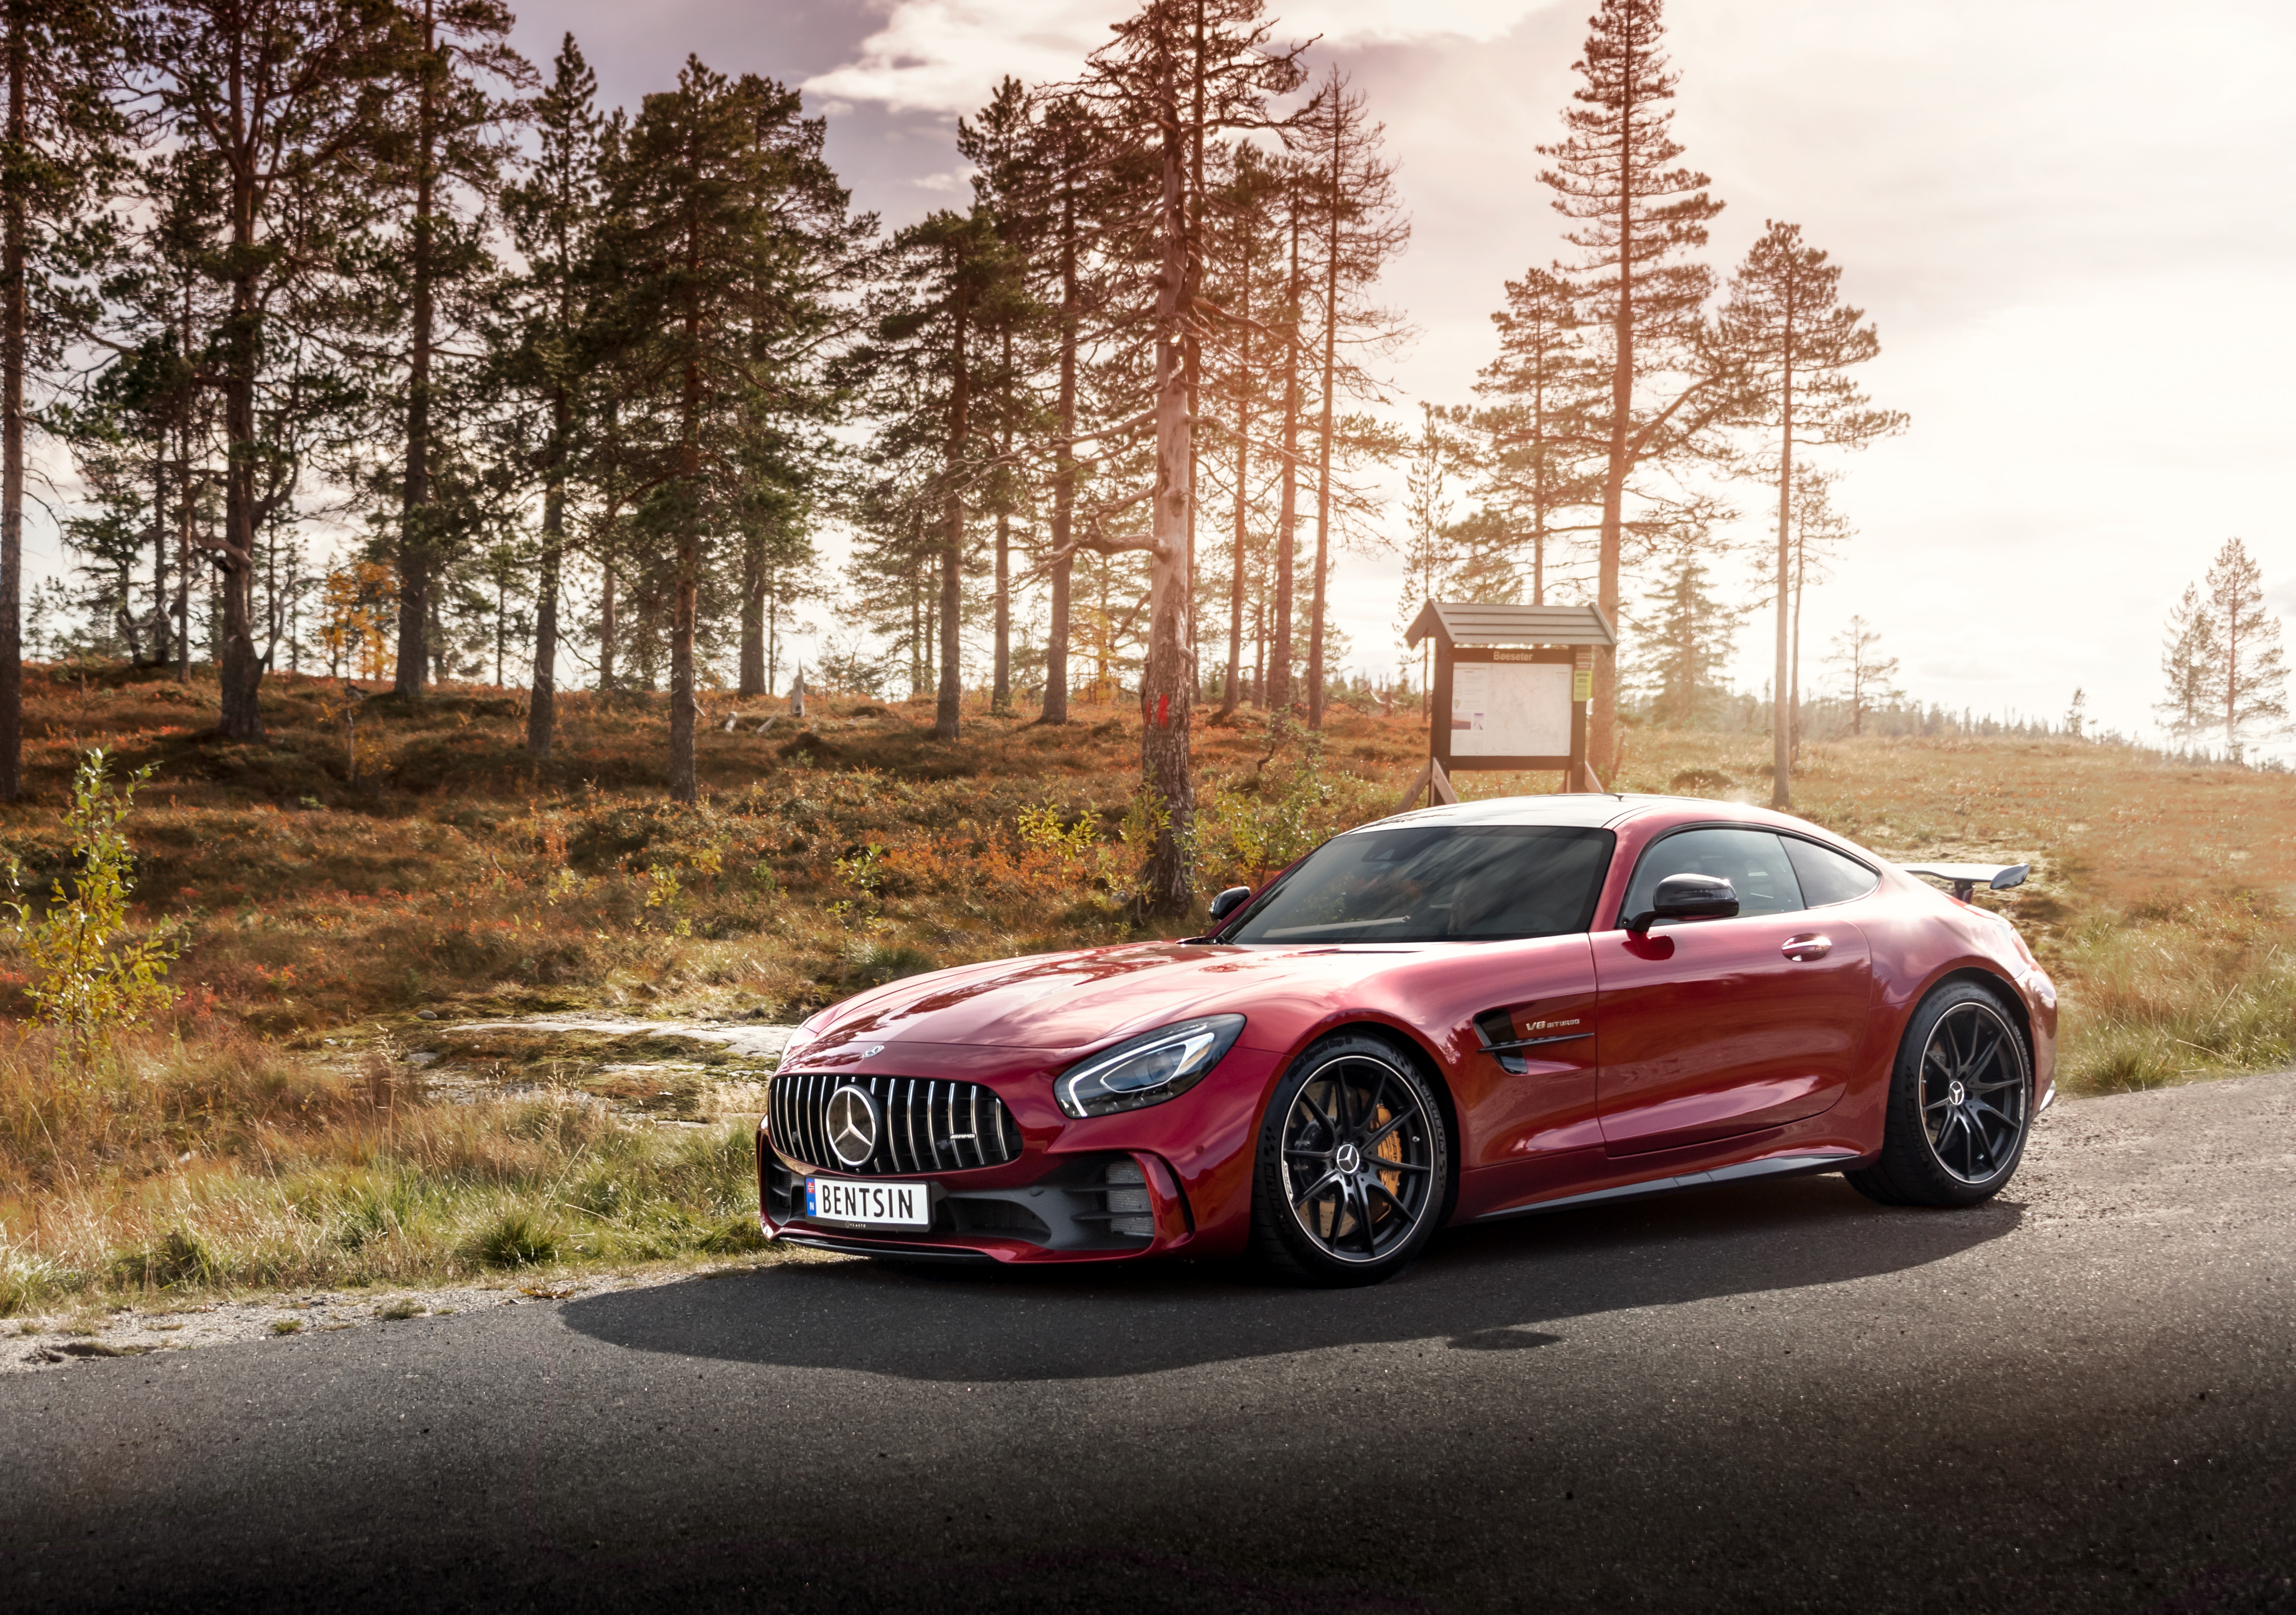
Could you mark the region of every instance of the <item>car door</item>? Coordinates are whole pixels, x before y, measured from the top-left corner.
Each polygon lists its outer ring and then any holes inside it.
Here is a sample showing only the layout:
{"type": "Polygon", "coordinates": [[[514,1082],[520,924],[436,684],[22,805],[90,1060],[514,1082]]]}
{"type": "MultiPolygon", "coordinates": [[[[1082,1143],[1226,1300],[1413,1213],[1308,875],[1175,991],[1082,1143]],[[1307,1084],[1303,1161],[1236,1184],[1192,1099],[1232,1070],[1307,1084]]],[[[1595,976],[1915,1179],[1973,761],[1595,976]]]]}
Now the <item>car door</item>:
{"type": "Polygon", "coordinates": [[[1786,1123],[1825,1110],[1846,1090],[1873,996],[1868,945],[1847,915],[1808,912],[1784,840],[1772,832],[1746,826],[1706,826],[1675,832],[1644,850],[1629,884],[1624,915],[1645,911],[1659,880],[1683,872],[1730,879],[1742,906],[1734,918],[1657,924],[1640,936],[1617,928],[1593,937],[1597,988],[1598,1112],[1606,1153],[1618,1157],[1697,1144],[1786,1123]]]}

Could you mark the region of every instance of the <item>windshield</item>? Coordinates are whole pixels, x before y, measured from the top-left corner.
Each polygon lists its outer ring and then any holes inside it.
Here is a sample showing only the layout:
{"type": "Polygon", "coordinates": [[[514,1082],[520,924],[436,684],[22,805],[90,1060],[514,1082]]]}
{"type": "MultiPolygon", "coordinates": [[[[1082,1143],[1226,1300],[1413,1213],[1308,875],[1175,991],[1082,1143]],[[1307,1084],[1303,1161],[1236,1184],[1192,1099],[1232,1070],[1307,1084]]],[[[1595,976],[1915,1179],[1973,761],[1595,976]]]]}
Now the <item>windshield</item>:
{"type": "Polygon", "coordinates": [[[1608,831],[1579,828],[1445,825],[1354,832],[1339,837],[1316,850],[1286,879],[1251,906],[1240,926],[1221,939],[1237,943],[1365,943],[1506,939],[1586,931],[1616,838],[1608,831]]]}

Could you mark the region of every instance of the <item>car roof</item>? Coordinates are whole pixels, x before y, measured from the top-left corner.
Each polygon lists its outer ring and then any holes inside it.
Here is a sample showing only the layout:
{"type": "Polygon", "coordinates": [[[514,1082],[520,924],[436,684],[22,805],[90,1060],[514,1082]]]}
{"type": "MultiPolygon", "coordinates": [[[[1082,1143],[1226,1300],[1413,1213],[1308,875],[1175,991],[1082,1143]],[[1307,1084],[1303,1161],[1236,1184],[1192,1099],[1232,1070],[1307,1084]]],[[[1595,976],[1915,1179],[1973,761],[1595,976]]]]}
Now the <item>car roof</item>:
{"type": "Polygon", "coordinates": [[[1775,827],[1802,830],[1814,828],[1788,815],[1749,805],[1703,799],[1652,794],[1570,792],[1480,799],[1425,808],[1379,820],[1348,833],[1407,826],[1458,825],[1512,825],[1606,829],[1652,812],[1668,811],[1710,819],[1742,820],[1775,827]]]}

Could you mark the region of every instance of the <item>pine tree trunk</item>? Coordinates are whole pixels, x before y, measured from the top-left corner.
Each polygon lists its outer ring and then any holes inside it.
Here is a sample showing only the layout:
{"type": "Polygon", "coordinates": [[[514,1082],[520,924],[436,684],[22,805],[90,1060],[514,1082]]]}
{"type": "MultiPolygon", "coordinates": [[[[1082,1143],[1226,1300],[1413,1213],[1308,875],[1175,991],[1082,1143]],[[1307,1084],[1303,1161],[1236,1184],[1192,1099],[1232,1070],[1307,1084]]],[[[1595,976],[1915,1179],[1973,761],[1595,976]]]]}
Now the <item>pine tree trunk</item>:
{"type": "Polygon", "coordinates": [[[610,693],[616,688],[616,652],[617,627],[616,575],[611,562],[603,563],[599,630],[598,690],[610,693]]]}
{"type": "Polygon", "coordinates": [[[226,526],[217,554],[222,596],[217,650],[220,735],[226,740],[258,743],[266,737],[259,705],[260,665],[252,644],[252,594],[255,541],[256,374],[259,356],[261,315],[255,285],[260,255],[254,235],[255,159],[246,122],[245,92],[239,55],[234,52],[229,78],[232,242],[231,313],[225,333],[226,526]]]}
{"type": "Polygon", "coordinates": [[[543,543],[537,582],[535,641],[526,745],[530,755],[539,759],[550,757],[554,741],[555,660],[558,644],[558,610],[562,570],[564,492],[563,480],[554,475],[545,490],[543,520],[543,543]]]}
{"type": "MultiPolygon", "coordinates": [[[[193,417],[197,399],[196,391],[188,389],[177,424],[177,562],[175,613],[176,683],[188,684],[191,636],[189,613],[193,529],[195,517],[191,466],[193,417]]],[[[185,280],[180,333],[181,350],[187,357],[192,349],[192,291],[189,280],[185,280]]]]}
{"type": "Polygon", "coordinates": [[[1193,808],[1189,728],[1193,686],[1192,649],[1185,637],[1191,618],[1189,535],[1193,491],[1186,481],[1193,446],[1187,377],[1182,345],[1187,258],[1183,193],[1183,133],[1168,44],[1160,64],[1163,121],[1160,272],[1156,312],[1155,480],[1152,496],[1149,641],[1143,676],[1142,784],[1164,816],[1144,872],[1143,906],[1150,912],[1185,913],[1193,900],[1192,873],[1185,854],[1193,808]]]}
{"type": "MultiPolygon", "coordinates": [[[[1623,491],[1628,469],[1629,414],[1632,406],[1635,357],[1633,202],[1637,182],[1633,165],[1632,120],[1638,89],[1629,77],[1620,117],[1619,251],[1610,430],[1597,565],[1597,604],[1615,632],[1620,621],[1623,491]]],[[[1604,769],[1614,767],[1617,742],[1617,671],[1615,646],[1594,647],[1594,686],[1588,720],[1588,757],[1604,769]]]]}
{"type": "Polygon", "coordinates": [[[1789,711],[1790,736],[1790,758],[1798,758],[1802,742],[1802,726],[1800,720],[1799,698],[1799,677],[1801,619],[1806,570],[1807,547],[1805,541],[1797,544],[1795,553],[1795,574],[1793,597],[1792,663],[1790,671],[1791,698],[1789,711]]]}
{"type": "Polygon", "coordinates": [[[1792,677],[1789,606],[1789,573],[1791,562],[1791,498],[1793,442],[1792,311],[1789,294],[1785,335],[1786,360],[1782,389],[1782,429],[1776,567],[1775,663],[1773,687],[1773,807],[1783,809],[1791,805],[1791,724],[1788,717],[1789,688],[1792,677]]]}
{"type": "Polygon", "coordinates": [[[1220,719],[1232,716],[1241,700],[1241,664],[1246,578],[1250,409],[1251,377],[1250,249],[1248,245],[1241,256],[1240,311],[1244,323],[1239,325],[1239,350],[1235,370],[1238,380],[1235,486],[1234,496],[1229,643],[1220,719]]]}
{"type": "Polygon", "coordinates": [[[766,694],[766,539],[762,529],[753,528],[744,535],[742,565],[741,624],[738,694],[745,699],[766,694]]]}
{"type": "Polygon", "coordinates": [[[955,741],[961,733],[961,641],[962,570],[965,514],[961,473],[969,428],[969,378],[967,344],[968,300],[964,266],[960,259],[953,318],[953,375],[946,461],[945,537],[941,553],[939,615],[940,661],[935,734],[941,741],[955,741]]]}
{"type": "Polygon", "coordinates": [[[1051,529],[1052,548],[1059,558],[1053,565],[1045,689],[1040,722],[1061,725],[1068,721],[1073,556],[1066,552],[1071,540],[1076,478],[1073,455],[1077,403],[1077,355],[1080,321],[1076,208],[1076,179],[1072,173],[1063,182],[1061,250],[1062,291],[1058,403],[1058,439],[1051,529]]]}
{"type": "Polygon", "coordinates": [[[1324,636],[1332,503],[1331,491],[1336,381],[1336,295],[1339,275],[1339,234],[1341,138],[1343,107],[1335,101],[1332,115],[1332,167],[1328,176],[1326,262],[1324,294],[1322,393],[1320,415],[1316,561],[1313,578],[1308,668],[1308,728],[1320,731],[1324,723],[1328,680],[1324,662],[1324,636]]]}
{"type": "MultiPolygon", "coordinates": [[[[994,623],[994,665],[991,698],[991,711],[1004,713],[1011,710],[1011,603],[1010,577],[1011,523],[1008,500],[1000,499],[996,531],[994,623]]],[[[1009,466],[1013,446],[1012,406],[1013,339],[1009,323],[1002,339],[1002,372],[1003,416],[1000,453],[1009,466]]]]}
{"type": "Polygon", "coordinates": [[[694,649],[701,537],[695,489],[701,476],[700,439],[702,391],[700,363],[701,318],[689,303],[685,324],[686,360],[684,366],[682,431],[678,473],[688,491],[677,533],[672,612],[671,640],[668,789],[671,799],[685,804],[698,800],[695,755],[696,704],[694,649]]]}
{"type": "Polygon", "coordinates": [[[1296,193],[1291,201],[1291,257],[1288,286],[1284,407],[1277,545],[1275,615],[1268,660],[1268,707],[1273,711],[1288,712],[1292,704],[1292,614],[1296,540],[1298,448],[1300,397],[1299,355],[1300,300],[1300,221],[1296,193]]]}
{"type": "Polygon", "coordinates": [[[167,455],[167,426],[160,425],[153,461],[152,584],[154,602],[152,667],[164,667],[173,658],[168,623],[168,543],[167,503],[169,480],[167,455]]]}
{"type": "Polygon", "coordinates": [[[393,691],[410,699],[422,696],[429,613],[430,554],[425,520],[430,500],[428,453],[430,422],[430,373],[435,317],[431,236],[435,202],[432,167],[435,141],[435,94],[430,66],[437,49],[432,0],[423,0],[423,66],[419,95],[411,299],[412,332],[399,555],[398,655],[393,691]]]}
{"type": "MultiPolygon", "coordinates": [[[[22,702],[21,552],[25,471],[24,373],[27,363],[27,209],[21,192],[12,185],[5,189],[4,239],[0,245],[0,801],[14,801],[21,794],[21,713],[22,702]]],[[[21,153],[28,142],[29,48],[23,37],[22,0],[10,0],[7,11],[7,129],[12,149],[21,153]]]]}

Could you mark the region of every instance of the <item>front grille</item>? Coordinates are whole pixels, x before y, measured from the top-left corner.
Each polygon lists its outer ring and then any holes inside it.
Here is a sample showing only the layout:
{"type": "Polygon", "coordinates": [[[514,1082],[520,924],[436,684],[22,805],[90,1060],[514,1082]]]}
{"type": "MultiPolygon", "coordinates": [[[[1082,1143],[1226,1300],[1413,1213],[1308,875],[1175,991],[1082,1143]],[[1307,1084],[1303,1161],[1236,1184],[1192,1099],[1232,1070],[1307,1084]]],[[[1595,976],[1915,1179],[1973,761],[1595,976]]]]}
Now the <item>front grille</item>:
{"type": "Polygon", "coordinates": [[[1023,1142],[1018,1126],[994,1091],[976,1083],[888,1077],[854,1077],[831,1072],[794,1072],[775,1076],[769,1090],[768,1123],[773,1143],[789,1155],[817,1168],[859,1176],[915,1174],[1004,1165],[1020,1157],[1023,1142]],[[831,1149],[826,1122],[830,1097],[848,1085],[862,1088],[875,1099],[882,1123],[874,1152],[866,1163],[849,1167],[831,1149]]]}

